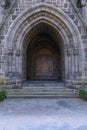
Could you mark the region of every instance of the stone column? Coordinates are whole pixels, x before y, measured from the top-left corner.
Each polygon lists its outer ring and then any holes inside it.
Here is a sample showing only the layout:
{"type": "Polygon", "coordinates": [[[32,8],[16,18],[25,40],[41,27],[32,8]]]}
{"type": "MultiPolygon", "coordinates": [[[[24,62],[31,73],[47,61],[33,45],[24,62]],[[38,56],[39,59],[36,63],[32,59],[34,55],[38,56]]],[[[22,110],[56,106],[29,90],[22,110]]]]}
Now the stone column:
{"type": "Polygon", "coordinates": [[[78,78],[76,77],[79,76],[79,63],[80,65],[79,60],[79,49],[75,49],[73,50],[74,60],[74,78],[78,78]]]}
{"type": "Polygon", "coordinates": [[[21,50],[16,50],[15,55],[16,68],[16,72],[18,73],[20,79],[22,76],[22,54],[21,50]]]}
{"type": "Polygon", "coordinates": [[[78,82],[75,82],[75,79],[78,78],[80,72],[79,67],[80,67],[80,63],[79,59],[80,61],[79,49],[77,48],[75,49],[68,49],[67,52],[67,62],[68,72],[68,76],[66,82],[66,86],[71,87],[69,88],[76,87],[76,83],[78,82]]]}
{"type": "Polygon", "coordinates": [[[15,54],[16,62],[16,71],[18,71],[19,73],[20,69],[19,71],[20,67],[19,60],[20,54],[20,50],[16,50],[15,54]]]}
{"type": "Polygon", "coordinates": [[[72,49],[68,49],[67,52],[67,71],[68,69],[67,77],[68,79],[72,79],[72,51],[73,53],[72,49]]]}
{"type": "Polygon", "coordinates": [[[16,84],[18,87],[19,88],[23,87],[22,86],[22,61],[21,63],[22,58],[21,60],[21,54],[22,56],[21,50],[16,50],[15,53],[15,60],[16,64],[15,68],[16,68],[15,72],[16,76],[16,84]]]}
{"type": "Polygon", "coordinates": [[[85,72],[84,73],[87,77],[87,48],[84,48],[85,55],[85,59],[84,68],[85,72]]]}
{"type": "Polygon", "coordinates": [[[2,52],[3,54],[2,50],[3,51],[1,47],[0,48],[0,77],[4,77],[4,60],[2,52]]]}
{"type": "Polygon", "coordinates": [[[27,58],[25,53],[23,53],[22,56],[22,69],[23,79],[26,80],[26,76],[27,72],[26,68],[27,64],[26,61],[27,59],[25,58],[27,58]]]}
{"type": "Polygon", "coordinates": [[[12,68],[13,60],[13,49],[11,47],[8,51],[8,73],[12,73],[13,72],[12,68]]]}

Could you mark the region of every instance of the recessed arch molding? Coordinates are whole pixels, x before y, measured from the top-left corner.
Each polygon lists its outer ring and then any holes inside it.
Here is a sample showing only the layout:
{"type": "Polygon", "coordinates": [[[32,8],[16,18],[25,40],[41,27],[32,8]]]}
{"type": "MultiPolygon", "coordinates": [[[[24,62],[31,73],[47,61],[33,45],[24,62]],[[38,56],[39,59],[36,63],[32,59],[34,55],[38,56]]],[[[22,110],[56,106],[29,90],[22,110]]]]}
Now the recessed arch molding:
{"type": "MultiPolygon", "coordinates": [[[[62,80],[66,82],[68,80],[72,81],[72,80],[77,78],[77,77],[81,76],[84,69],[82,62],[84,56],[83,47],[80,35],[78,29],[72,20],[61,10],[51,5],[45,4],[39,4],[32,8],[28,10],[27,10],[18,16],[10,27],[8,31],[8,34],[6,38],[6,44],[9,46],[5,49],[5,53],[7,53],[8,60],[7,63],[6,69],[6,73],[11,74],[11,78],[13,74],[15,78],[16,76],[16,79],[20,79],[21,81],[26,80],[26,70],[27,72],[26,66],[27,68],[26,61],[27,53],[26,53],[28,46],[31,46],[31,42],[34,47],[34,40],[36,39],[40,39],[42,34],[44,35],[45,39],[47,38],[54,42],[53,44],[55,44],[59,46],[61,53],[61,70],[62,80]]],[[[42,37],[41,41],[43,39],[42,37]]]]}

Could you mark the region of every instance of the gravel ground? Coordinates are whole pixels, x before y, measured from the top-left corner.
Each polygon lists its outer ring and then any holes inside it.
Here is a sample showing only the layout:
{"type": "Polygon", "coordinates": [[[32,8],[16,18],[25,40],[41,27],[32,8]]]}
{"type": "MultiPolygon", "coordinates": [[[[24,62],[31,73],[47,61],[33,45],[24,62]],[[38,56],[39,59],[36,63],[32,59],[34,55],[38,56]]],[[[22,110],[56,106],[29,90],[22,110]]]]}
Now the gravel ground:
{"type": "Polygon", "coordinates": [[[83,100],[76,98],[9,98],[0,103],[0,130],[87,130],[87,102],[83,100]]]}

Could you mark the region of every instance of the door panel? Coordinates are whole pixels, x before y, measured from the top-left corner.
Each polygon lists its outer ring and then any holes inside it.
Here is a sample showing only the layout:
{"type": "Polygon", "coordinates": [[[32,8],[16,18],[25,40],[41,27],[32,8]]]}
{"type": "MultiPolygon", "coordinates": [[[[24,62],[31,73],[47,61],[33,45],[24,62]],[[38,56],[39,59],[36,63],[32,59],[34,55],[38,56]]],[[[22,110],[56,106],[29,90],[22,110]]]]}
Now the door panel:
{"type": "Polygon", "coordinates": [[[35,73],[35,79],[52,79],[53,77],[53,58],[51,56],[47,55],[41,55],[37,57],[36,60],[35,73]]]}

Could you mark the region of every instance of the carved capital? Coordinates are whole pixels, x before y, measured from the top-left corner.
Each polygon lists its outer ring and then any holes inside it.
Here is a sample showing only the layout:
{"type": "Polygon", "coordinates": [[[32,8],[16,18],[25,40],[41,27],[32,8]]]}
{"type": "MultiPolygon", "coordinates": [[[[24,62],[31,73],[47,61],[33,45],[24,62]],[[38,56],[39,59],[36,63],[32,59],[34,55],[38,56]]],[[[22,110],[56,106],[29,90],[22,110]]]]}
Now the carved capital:
{"type": "Polygon", "coordinates": [[[68,49],[67,52],[68,57],[69,56],[72,55],[72,49],[68,49]]]}
{"type": "Polygon", "coordinates": [[[2,49],[0,49],[0,55],[2,55],[2,49]]]}
{"type": "Polygon", "coordinates": [[[84,51],[87,52],[87,48],[84,48],[84,51]]]}
{"type": "Polygon", "coordinates": [[[74,55],[79,55],[79,49],[74,49],[73,52],[74,55]]]}
{"type": "Polygon", "coordinates": [[[0,7],[2,7],[2,9],[5,5],[5,1],[1,1],[0,3],[0,7]]]}
{"type": "Polygon", "coordinates": [[[18,56],[20,56],[20,50],[16,50],[16,51],[15,55],[18,56]]]}
{"type": "Polygon", "coordinates": [[[13,53],[13,49],[12,48],[8,50],[8,55],[11,55],[12,57],[13,53]]]}

